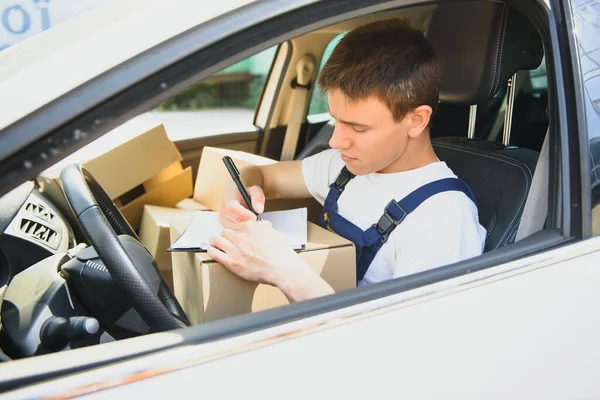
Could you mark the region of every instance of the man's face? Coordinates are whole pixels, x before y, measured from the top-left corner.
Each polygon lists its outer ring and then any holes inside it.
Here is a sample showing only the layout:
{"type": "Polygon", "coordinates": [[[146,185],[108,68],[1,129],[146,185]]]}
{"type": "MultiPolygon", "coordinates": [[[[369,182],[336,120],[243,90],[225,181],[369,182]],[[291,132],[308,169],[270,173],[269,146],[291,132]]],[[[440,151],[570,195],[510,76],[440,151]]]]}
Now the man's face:
{"type": "Polygon", "coordinates": [[[370,97],[364,100],[351,102],[339,89],[333,89],[328,94],[329,109],[336,122],[334,131],[329,143],[330,147],[340,150],[344,162],[349,170],[356,175],[362,175],[374,172],[397,172],[386,168],[405,154],[408,140],[408,123],[406,118],[398,122],[394,121],[393,115],[387,106],[376,97],[370,97]]]}

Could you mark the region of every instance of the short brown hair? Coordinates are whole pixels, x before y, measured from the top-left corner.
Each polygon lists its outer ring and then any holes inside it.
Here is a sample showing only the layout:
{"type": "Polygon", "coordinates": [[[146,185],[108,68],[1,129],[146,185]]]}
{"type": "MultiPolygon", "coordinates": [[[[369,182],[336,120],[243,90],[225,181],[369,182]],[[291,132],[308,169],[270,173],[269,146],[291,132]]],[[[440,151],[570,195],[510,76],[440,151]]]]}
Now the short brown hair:
{"type": "Polygon", "coordinates": [[[324,94],[334,89],[338,89],[351,100],[361,100],[371,96],[376,96],[388,106],[396,121],[400,121],[411,110],[421,105],[428,105],[435,111],[438,103],[441,80],[441,61],[435,50],[421,31],[411,27],[407,21],[396,19],[388,19],[367,24],[356,28],[341,39],[323,68],[318,79],[320,90],[324,94]]]}

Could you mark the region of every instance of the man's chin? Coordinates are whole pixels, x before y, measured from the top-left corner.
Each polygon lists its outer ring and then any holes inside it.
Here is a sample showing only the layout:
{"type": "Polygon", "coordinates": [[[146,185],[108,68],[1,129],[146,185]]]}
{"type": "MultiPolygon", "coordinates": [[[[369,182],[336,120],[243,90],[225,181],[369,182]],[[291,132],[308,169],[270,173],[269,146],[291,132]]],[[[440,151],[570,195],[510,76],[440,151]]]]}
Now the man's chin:
{"type": "Polygon", "coordinates": [[[353,174],[357,176],[362,175],[366,175],[370,173],[374,172],[374,170],[368,167],[362,162],[357,158],[353,158],[342,155],[341,157],[347,169],[353,174]]]}
{"type": "Polygon", "coordinates": [[[371,172],[369,171],[368,171],[363,168],[362,168],[354,163],[352,163],[344,162],[347,169],[353,174],[357,176],[361,175],[365,175],[369,173],[371,172]]]}

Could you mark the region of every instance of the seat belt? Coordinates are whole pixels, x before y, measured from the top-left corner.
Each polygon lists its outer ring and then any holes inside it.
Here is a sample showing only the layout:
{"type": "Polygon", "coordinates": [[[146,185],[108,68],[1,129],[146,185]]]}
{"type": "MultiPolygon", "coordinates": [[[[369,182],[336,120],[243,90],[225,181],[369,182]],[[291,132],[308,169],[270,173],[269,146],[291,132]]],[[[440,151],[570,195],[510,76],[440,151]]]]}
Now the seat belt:
{"type": "Polygon", "coordinates": [[[315,68],[315,58],[311,55],[304,55],[296,65],[296,76],[292,82],[293,93],[291,98],[290,105],[291,109],[281,153],[281,161],[293,160],[296,152],[301,127],[304,117],[308,95],[312,86],[310,81],[313,75],[315,68]]]}
{"type": "Polygon", "coordinates": [[[549,166],[549,133],[547,131],[539,156],[533,176],[532,181],[525,204],[515,240],[518,241],[544,228],[548,210],[549,166]]]}

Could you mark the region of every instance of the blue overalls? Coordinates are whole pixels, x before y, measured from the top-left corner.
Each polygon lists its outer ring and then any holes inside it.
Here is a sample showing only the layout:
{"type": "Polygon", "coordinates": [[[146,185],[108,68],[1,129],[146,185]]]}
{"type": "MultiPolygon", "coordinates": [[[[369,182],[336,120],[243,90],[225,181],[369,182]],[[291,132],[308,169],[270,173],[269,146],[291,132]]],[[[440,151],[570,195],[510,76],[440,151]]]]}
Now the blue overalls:
{"type": "Polygon", "coordinates": [[[338,212],[337,202],[347,183],[356,176],[344,167],[334,183],[330,184],[330,189],[326,198],[320,220],[321,226],[334,232],[353,242],[356,249],[356,255],[357,281],[362,280],[376,254],[386,241],[391,233],[404,219],[409,214],[430,197],[446,191],[459,191],[465,193],[475,204],[475,198],[470,189],[464,182],[456,178],[446,178],[428,183],[415,190],[399,201],[391,200],[387,205],[379,221],[364,231],[341,216],[338,212]]]}

